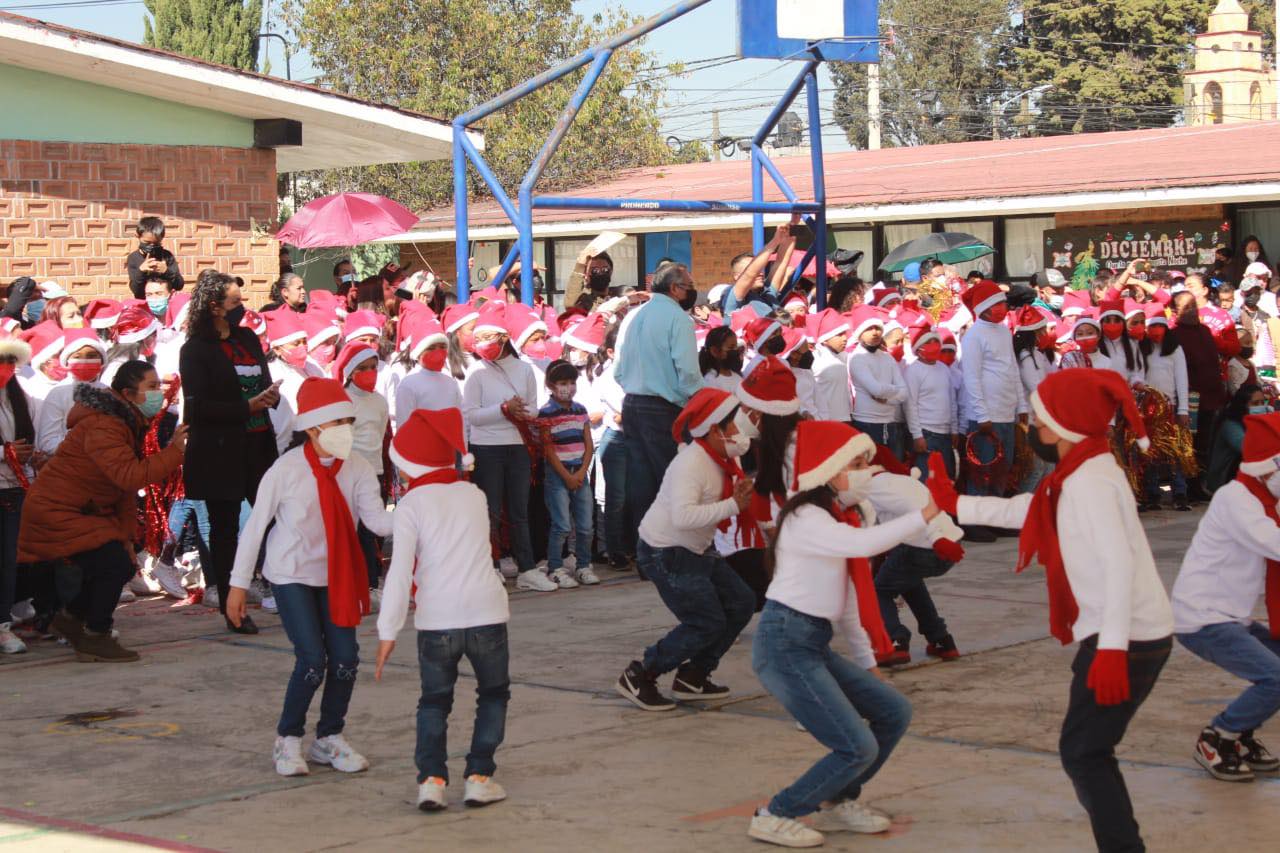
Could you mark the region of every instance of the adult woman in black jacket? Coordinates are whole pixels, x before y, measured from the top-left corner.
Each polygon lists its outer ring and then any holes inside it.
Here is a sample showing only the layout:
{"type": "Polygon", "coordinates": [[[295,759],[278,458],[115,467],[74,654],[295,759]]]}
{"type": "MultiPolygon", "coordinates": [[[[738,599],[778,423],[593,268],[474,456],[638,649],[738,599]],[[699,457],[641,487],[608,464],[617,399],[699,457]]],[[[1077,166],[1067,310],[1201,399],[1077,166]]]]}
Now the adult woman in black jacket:
{"type": "MultiPolygon", "coordinates": [[[[231,571],[238,541],[240,506],[243,499],[253,503],[262,476],[276,458],[276,443],[267,411],[279,401],[278,389],[272,382],[260,343],[252,331],[230,323],[226,315],[241,305],[240,289],[232,277],[209,269],[200,274],[191,302],[187,340],[180,350],[179,365],[184,403],[184,421],[190,429],[184,464],[184,484],[187,498],[206,501],[210,525],[211,566],[205,568],[206,586],[216,584],[219,608],[224,615],[231,571]]],[[[253,620],[244,620],[238,628],[227,621],[227,628],[238,633],[257,633],[253,620]]]]}

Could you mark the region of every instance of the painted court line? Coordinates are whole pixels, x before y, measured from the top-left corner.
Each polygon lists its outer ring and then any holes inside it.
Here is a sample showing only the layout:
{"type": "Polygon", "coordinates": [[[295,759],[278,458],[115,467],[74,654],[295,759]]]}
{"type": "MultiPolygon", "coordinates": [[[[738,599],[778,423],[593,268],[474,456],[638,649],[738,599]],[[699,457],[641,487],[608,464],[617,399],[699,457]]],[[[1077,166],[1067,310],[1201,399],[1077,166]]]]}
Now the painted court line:
{"type": "Polygon", "coordinates": [[[78,821],[50,817],[12,808],[0,807],[0,816],[42,828],[0,839],[0,844],[29,840],[47,833],[67,832],[147,846],[154,849],[174,851],[178,853],[220,853],[212,849],[145,835],[108,829],[102,826],[78,821]]]}

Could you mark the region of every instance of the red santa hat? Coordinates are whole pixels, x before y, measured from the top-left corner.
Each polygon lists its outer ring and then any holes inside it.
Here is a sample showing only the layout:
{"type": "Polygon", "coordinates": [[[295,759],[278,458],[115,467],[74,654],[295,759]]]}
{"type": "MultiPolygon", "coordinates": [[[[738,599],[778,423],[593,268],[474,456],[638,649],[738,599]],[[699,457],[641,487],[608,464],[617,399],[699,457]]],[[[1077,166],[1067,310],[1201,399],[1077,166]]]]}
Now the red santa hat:
{"type": "Polygon", "coordinates": [[[334,343],[340,336],[341,332],[336,322],[336,317],[328,312],[320,311],[315,313],[307,312],[302,315],[302,325],[307,335],[307,350],[311,351],[326,343],[334,343]]]}
{"type": "Polygon", "coordinates": [[[1137,443],[1142,450],[1147,450],[1150,444],[1143,421],[1128,383],[1117,372],[1110,370],[1069,369],[1052,373],[1045,377],[1031,394],[1030,403],[1041,422],[1067,441],[1078,442],[1090,437],[1105,437],[1119,408],[1130,430],[1138,436],[1137,443]]]}
{"type": "Polygon", "coordinates": [[[1159,303],[1153,302],[1143,304],[1144,311],[1146,318],[1146,323],[1148,326],[1157,325],[1163,325],[1167,327],[1169,324],[1169,319],[1164,307],[1159,303]]]}
{"type": "Polygon", "coordinates": [[[941,343],[942,339],[939,333],[930,326],[921,324],[917,324],[912,327],[909,332],[911,351],[916,352],[920,346],[931,341],[936,341],[941,343]]]}
{"type": "Polygon", "coordinates": [[[334,292],[322,289],[308,291],[307,298],[306,313],[318,313],[326,316],[332,320],[345,314],[345,301],[340,300],[334,292]]]}
{"type": "Polygon", "coordinates": [[[871,293],[871,303],[876,306],[886,310],[896,303],[901,303],[902,297],[900,292],[897,287],[892,287],[881,284],[872,288],[871,293]]]}
{"type": "Polygon", "coordinates": [[[267,325],[267,332],[269,341],[272,347],[283,346],[306,339],[307,333],[302,322],[302,315],[286,307],[263,312],[267,325]]]}
{"type": "Polygon", "coordinates": [[[561,340],[564,344],[588,353],[597,353],[603,344],[606,333],[606,319],[604,315],[599,313],[593,313],[573,325],[564,334],[561,340]]]}
{"type": "Polygon", "coordinates": [[[488,300],[479,308],[475,329],[476,334],[487,332],[496,332],[505,335],[509,335],[506,316],[507,312],[507,304],[498,300],[488,300]]]}
{"type": "Polygon", "coordinates": [[[331,366],[331,372],[334,379],[344,384],[359,366],[372,359],[376,362],[378,355],[378,349],[366,342],[355,341],[345,344],[340,354],[331,366]]]}
{"type": "Polygon", "coordinates": [[[63,347],[58,356],[59,363],[64,367],[68,365],[68,360],[71,355],[87,346],[91,347],[105,359],[107,350],[106,342],[91,328],[63,329],[63,347]]]}
{"type": "Polygon", "coordinates": [[[406,333],[412,341],[409,345],[410,357],[416,361],[431,346],[437,344],[447,344],[448,340],[443,328],[434,316],[422,314],[413,314],[406,322],[406,333]]]}
{"type": "Polygon", "coordinates": [[[467,451],[462,413],[456,407],[437,410],[418,409],[414,411],[396,432],[388,452],[390,460],[410,479],[416,479],[437,470],[454,467],[460,463],[463,469],[469,469],[475,460],[467,451]]]}
{"type": "Polygon", "coordinates": [[[1280,470],[1280,412],[1258,415],[1247,415],[1244,419],[1245,432],[1239,469],[1242,474],[1257,477],[1280,470]]]}
{"type": "Polygon", "coordinates": [[[441,323],[447,335],[457,332],[460,328],[468,323],[479,319],[480,313],[472,306],[465,303],[460,303],[449,306],[443,311],[441,323]]]}
{"type": "Polygon", "coordinates": [[[1102,321],[1114,316],[1123,319],[1125,315],[1125,307],[1123,299],[1110,299],[1099,302],[1098,306],[1099,314],[1099,320],[1102,321]]]}
{"type": "Polygon", "coordinates": [[[794,372],[780,359],[772,356],[765,356],[738,385],[734,392],[740,403],[765,414],[780,416],[790,415],[800,411],[794,372]]]}
{"type": "Polygon", "coordinates": [[[1064,293],[1062,312],[1063,317],[1066,318],[1077,316],[1091,307],[1091,299],[1088,290],[1077,290],[1064,293]]]}
{"type": "Polygon", "coordinates": [[[128,344],[140,342],[150,336],[159,332],[161,326],[144,302],[140,305],[130,304],[125,306],[121,312],[116,326],[117,340],[122,344],[128,344]]]}
{"type": "Polygon", "coordinates": [[[953,304],[949,309],[943,311],[939,318],[939,326],[952,332],[957,333],[966,327],[973,321],[974,317],[967,307],[962,302],[953,304]]]}
{"type": "Polygon", "coordinates": [[[832,308],[827,308],[815,315],[810,316],[816,316],[816,334],[814,338],[815,343],[820,343],[842,334],[849,334],[850,328],[848,318],[832,308]]]}
{"type": "Polygon", "coordinates": [[[258,312],[251,309],[247,309],[242,316],[239,326],[250,330],[256,335],[260,337],[267,333],[267,323],[265,317],[258,312]]]}
{"type": "Polygon", "coordinates": [[[505,312],[505,328],[516,350],[521,351],[525,343],[533,333],[538,331],[547,332],[547,325],[523,304],[510,304],[505,312]]]}
{"type": "Polygon", "coordinates": [[[1131,298],[1124,298],[1123,305],[1124,317],[1126,321],[1134,317],[1145,315],[1144,305],[1131,298]]]}
{"type": "Polygon", "coordinates": [[[845,468],[854,459],[860,455],[872,456],[877,448],[870,437],[847,424],[839,422],[803,420],[796,427],[796,438],[795,476],[792,484],[795,492],[807,491],[823,485],[845,468]]]}
{"type": "Polygon", "coordinates": [[[726,391],[708,386],[701,389],[691,397],[673,423],[672,434],[677,443],[683,443],[685,431],[693,438],[706,436],[711,428],[725,420],[739,405],[738,398],[726,391]]]}
{"type": "Polygon", "coordinates": [[[1075,319],[1075,323],[1072,330],[1073,336],[1076,329],[1078,329],[1082,326],[1091,326],[1100,331],[1101,329],[1101,323],[1098,309],[1094,308],[1090,308],[1081,312],[1075,319]]]}
{"type": "Polygon", "coordinates": [[[953,333],[949,328],[942,326],[939,330],[943,350],[949,350],[954,351],[958,350],[958,345],[953,333]]]}
{"type": "Polygon", "coordinates": [[[962,302],[974,317],[980,318],[983,313],[996,305],[1006,301],[1006,295],[995,282],[984,278],[966,290],[961,296],[962,302]]]}
{"type": "Polygon", "coordinates": [[[793,289],[787,296],[783,302],[782,311],[788,311],[795,305],[801,305],[806,313],[809,308],[809,303],[807,297],[802,293],[793,289]]]}
{"type": "Polygon", "coordinates": [[[12,317],[0,318],[0,333],[11,335],[15,335],[20,331],[21,327],[20,321],[12,317]]]}
{"type": "Polygon", "coordinates": [[[296,400],[297,411],[294,426],[295,431],[301,431],[333,421],[355,416],[355,408],[341,383],[333,379],[309,377],[303,381],[298,390],[296,400]]]}
{"type": "Polygon", "coordinates": [[[29,329],[21,333],[20,337],[30,345],[32,351],[31,366],[37,369],[42,365],[50,360],[59,356],[64,346],[64,339],[63,330],[53,320],[41,322],[29,329]]]}
{"type": "MultiPolygon", "coordinates": [[[[165,326],[174,329],[180,329],[186,322],[189,315],[191,296],[190,292],[175,292],[170,295],[165,317],[165,326]]],[[[260,336],[264,331],[256,331],[260,336]]],[[[246,314],[258,312],[251,312],[247,310],[246,314]]]]}
{"type": "Polygon", "coordinates": [[[1033,332],[1045,329],[1048,325],[1048,318],[1034,306],[1026,305],[1017,312],[1017,332],[1033,332]]]}
{"type": "Polygon", "coordinates": [[[854,307],[849,314],[850,338],[856,341],[866,331],[877,326],[884,330],[886,323],[887,317],[884,311],[872,305],[862,304],[854,307]]]}
{"type": "Polygon", "coordinates": [[[779,358],[785,361],[796,349],[808,340],[808,339],[803,329],[789,327],[782,330],[784,345],[783,349],[778,355],[779,358]]]}
{"type": "Polygon", "coordinates": [[[779,322],[770,318],[757,316],[757,318],[748,323],[745,329],[741,334],[747,345],[758,350],[762,344],[781,331],[782,327],[779,322]]]}
{"type": "Polygon", "coordinates": [[[929,316],[921,311],[915,310],[905,305],[901,305],[896,311],[893,316],[894,321],[908,331],[919,325],[932,326],[932,322],[929,316]]]}
{"type": "Polygon", "coordinates": [[[91,301],[83,312],[83,317],[92,329],[108,329],[114,327],[119,320],[124,307],[120,301],[108,298],[99,298],[91,301]]]}
{"type": "Polygon", "coordinates": [[[367,309],[361,309],[348,314],[343,322],[341,335],[345,341],[359,337],[366,336],[380,337],[385,325],[385,317],[377,312],[367,309]]]}
{"type": "Polygon", "coordinates": [[[749,306],[740,308],[730,314],[730,327],[737,335],[741,336],[749,325],[758,319],[761,319],[761,314],[749,306]]]}

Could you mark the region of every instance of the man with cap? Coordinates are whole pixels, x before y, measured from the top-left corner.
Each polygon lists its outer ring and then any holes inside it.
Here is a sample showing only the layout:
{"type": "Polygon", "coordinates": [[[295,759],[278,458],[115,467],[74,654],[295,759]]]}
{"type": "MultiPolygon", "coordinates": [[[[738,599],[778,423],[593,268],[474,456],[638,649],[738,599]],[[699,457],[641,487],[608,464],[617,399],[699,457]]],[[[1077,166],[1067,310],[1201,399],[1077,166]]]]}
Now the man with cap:
{"type": "Polygon", "coordinates": [[[1032,305],[1041,307],[1052,312],[1057,316],[1061,316],[1067,283],[1063,274],[1055,268],[1050,267],[1034,274],[1030,283],[1037,293],[1037,297],[1032,305]]]}
{"type": "Polygon", "coordinates": [[[710,676],[755,611],[755,593],[711,547],[717,529],[725,531],[735,515],[740,529],[756,525],[748,510],[753,493],[753,482],[745,477],[735,458],[744,439],[734,421],[739,408],[738,398],[722,390],[708,387],[694,394],[673,424],[672,435],[682,446],[666,471],[657,496],[640,523],[636,562],[680,623],[644,652],[643,661],[632,661],[617,680],[616,691],[645,711],[669,711],[675,704],[657,689],[656,678],[677,669],[672,689],[675,698],[693,701],[729,697],[730,689],[712,682],[710,676]]]}
{"type": "Polygon", "coordinates": [[[1058,745],[1062,763],[1089,818],[1099,850],[1144,850],[1131,804],[1114,752],[1133,716],[1150,692],[1172,648],[1173,615],[1139,517],[1133,491],[1110,449],[1111,423],[1118,409],[1144,450],[1151,445],[1129,386],[1112,370],[1075,370],[1050,373],[1030,397],[1035,419],[1028,437],[1035,453],[1056,467],[1040,481],[1035,493],[1008,498],[957,496],[935,455],[929,465],[937,473],[926,482],[940,509],[956,514],[960,523],[1021,529],[1018,572],[1035,560],[1046,568],[1051,633],[1065,645],[1078,640],[1067,711],[1058,745]]]}
{"type": "Polygon", "coordinates": [[[1226,781],[1252,781],[1255,773],[1280,771],[1280,763],[1257,738],[1256,731],[1280,710],[1280,516],[1277,512],[1277,497],[1280,493],[1280,413],[1247,416],[1238,477],[1216,491],[1183,560],[1171,597],[1178,641],[1191,652],[1252,684],[1204,727],[1195,746],[1195,760],[1214,778],[1226,781]],[[1267,624],[1251,619],[1260,595],[1267,610],[1267,624]]]}

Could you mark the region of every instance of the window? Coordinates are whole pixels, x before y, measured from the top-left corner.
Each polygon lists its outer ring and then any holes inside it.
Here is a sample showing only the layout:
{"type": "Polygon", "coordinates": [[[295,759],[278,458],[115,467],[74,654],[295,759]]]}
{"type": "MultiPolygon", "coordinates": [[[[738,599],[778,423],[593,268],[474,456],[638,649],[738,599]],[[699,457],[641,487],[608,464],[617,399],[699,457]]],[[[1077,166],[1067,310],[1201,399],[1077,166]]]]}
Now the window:
{"type": "Polygon", "coordinates": [[[1052,216],[1040,217],[1008,218],[1004,224],[1004,240],[1003,253],[1007,273],[1012,279],[1027,278],[1043,268],[1044,252],[1044,230],[1055,228],[1055,218],[1052,216]]]}
{"type": "Polygon", "coordinates": [[[1263,119],[1263,114],[1261,88],[1260,84],[1255,81],[1250,88],[1250,119],[1259,121],[1263,119]]]}
{"type": "Polygon", "coordinates": [[[1274,266],[1280,247],[1280,205],[1272,207],[1242,208],[1237,211],[1236,219],[1235,248],[1237,252],[1243,251],[1242,242],[1248,235],[1254,235],[1260,240],[1274,266]]]}
{"type": "MultiPolygon", "coordinates": [[[[993,248],[997,248],[994,244],[994,222],[988,221],[948,221],[944,223],[944,231],[971,234],[993,248]]],[[[994,257],[989,255],[974,260],[955,265],[959,275],[967,276],[969,272],[976,270],[989,279],[994,271],[994,257]]]]}
{"type": "Polygon", "coordinates": [[[1224,108],[1222,87],[1216,82],[1210,82],[1205,86],[1203,97],[1205,115],[1208,123],[1213,124],[1222,124],[1224,119],[1224,108]]]}

